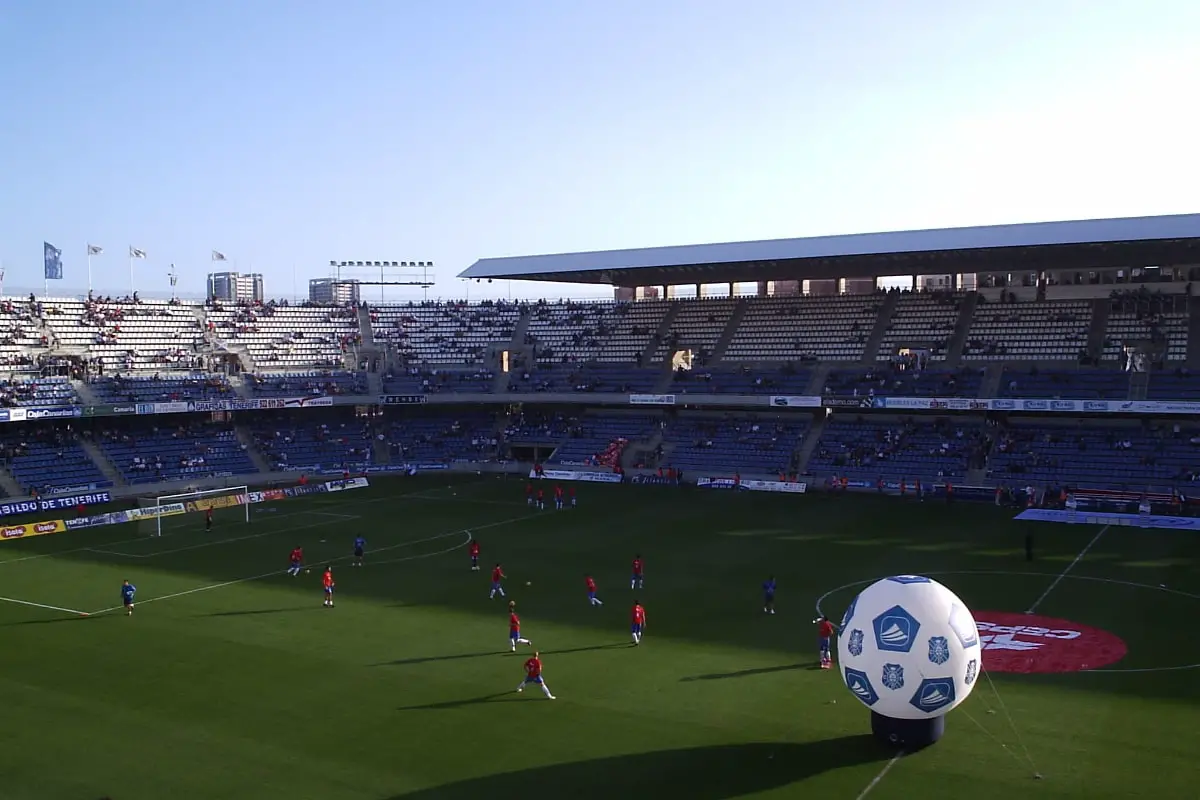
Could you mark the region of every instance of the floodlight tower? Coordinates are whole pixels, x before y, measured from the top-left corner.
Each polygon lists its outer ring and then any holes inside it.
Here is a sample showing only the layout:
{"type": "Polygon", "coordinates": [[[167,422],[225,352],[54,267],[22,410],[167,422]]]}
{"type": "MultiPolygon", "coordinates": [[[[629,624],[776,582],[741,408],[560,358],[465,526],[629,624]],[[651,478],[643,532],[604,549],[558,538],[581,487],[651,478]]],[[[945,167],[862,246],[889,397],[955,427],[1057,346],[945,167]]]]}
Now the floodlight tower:
{"type": "Polygon", "coordinates": [[[330,266],[338,283],[353,283],[362,286],[378,285],[380,289],[380,303],[384,301],[384,286],[417,286],[425,290],[434,285],[433,272],[435,262],[429,261],[330,260],[330,266]],[[378,270],[378,280],[374,278],[374,270],[378,270]]]}

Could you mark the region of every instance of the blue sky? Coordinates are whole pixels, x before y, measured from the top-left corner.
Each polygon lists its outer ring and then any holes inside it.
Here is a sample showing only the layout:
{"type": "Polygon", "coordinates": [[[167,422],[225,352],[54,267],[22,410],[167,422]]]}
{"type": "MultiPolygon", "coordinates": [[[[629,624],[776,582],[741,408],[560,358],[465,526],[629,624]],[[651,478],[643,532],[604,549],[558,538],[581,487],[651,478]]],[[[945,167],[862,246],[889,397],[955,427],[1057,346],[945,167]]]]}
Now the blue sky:
{"type": "MultiPolygon", "coordinates": [[[[995,223],[1200,211],[1197,87],[1200,82],[1200,2],[870,2],[835,4],[777,0],[458,2],[259,0],[172,3],[159,0],[0,0],[0,248],[7,290],[42,286],[41,242],[64,249],[64,292],[87,287],[86,243],[107,249],[93,264],[97,289],[129,291],[129,245],[148,251],[135,276],[143,292],[168,292],[167,266],[176,264],[183,293],[202,293],[211,249],[224,251],[239,270],[265,273],[268,295],[288,297],[310,277],[326,276],[330,259],[431,260],[437,263],[434,296],[605,296],[597,287],[465,284],[453,277],[479,257],[995,223]]],[[[419,298],[419,290],[391,290],[388,300],[419,298]]]]}

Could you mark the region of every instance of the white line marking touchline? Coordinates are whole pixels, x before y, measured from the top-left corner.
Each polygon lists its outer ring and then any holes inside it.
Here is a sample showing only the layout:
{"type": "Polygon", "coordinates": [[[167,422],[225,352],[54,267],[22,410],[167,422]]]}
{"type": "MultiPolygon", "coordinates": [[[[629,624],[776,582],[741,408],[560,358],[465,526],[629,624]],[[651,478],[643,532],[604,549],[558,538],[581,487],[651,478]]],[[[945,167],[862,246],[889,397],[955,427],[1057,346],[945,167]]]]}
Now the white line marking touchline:
{"type": "Polygon", "coordinates": [[[4,597],[0,597],[0,601],[21,605],[62,612],[80,616],[89,616],[88,613],[74,609],[39,603],[12,598],[4,597]]]}
{"type": "MultiPolygon", "coordinates": [[[[500,521],[447,532],[420,539],[408,541],[375,550],[374,553],[385,552],[422,543],[466,534],[467,539],[453,547],[444,551],[388,561],[383,563],[394,563],[398,561],[441,555],[462,547],[472,539],[472,531],[488,529],[520,521],[545,516],[538,514],[529,514],[500,521]]],[[[141,605],[181,597],[285,574],[286,570],[277,568],[270,572],[199,587],[184,591],[140,601],[136,605],[141,605]]],[[[122,609],[124,606],[114,606],[90,613],[91,616],[98,616],[122,609]]],[[[325,562],[330,564],[339,563],[349,560],[354,556],[340,556],[325,562]]]]}
{"type": "Polygon", "coordinates": [[[904,752],[900,751],[891,759],[863,790],[857,797],[857,800],[861,800],[867,796],[882,780],[897,762],[904,756],[904,752]]]}
{"type": "MultiPolygon", "coordinates": [[[[99,548],[87,548],[88,552],[104,554],[127,558],[135,558],[144,559],[228,544],[246,541],[329,525],[328,521],[320,521],[303,525],[284,528],[249,535],[199,543],[191,545],[145,554],[137,554],[99,548]]],[[[343,520],[353,520],[362,518],[354,515],[330,515],[321,513],[322,516],[335,516],[343,520]]],[[[153,541],[157,536],[137,541],[153,541]]],[[[314,512],[314,516],[321,512],[314,512]]]]}
{"type": "MultiPolygon", "coordinates": [[[[10,559],[0,560],[0,566],[34,560],[57,557],[94,551],[98,552],[95,547],[87,546],[47,553],[42,553],[10,559]]],[[[398,500],[412,497],[428,490],[419,490],[415,492],[371,498],[363,500],[347,500],[327,504],[329,508],[346,507],[352,507],[365,504],[398,500]]],[[[143,536],[110,542],[101,547],[110,547],[137,542],[143,542],[150,538],[163,538],[170,536],[182,535],[189,532],[180,531],[173,533],[165,534],[164,537],[151,537],[143,536]]],[[[327,512],[299,511],[275,515],[271,521],[275,521],[297,516],[308,516],[315,513],[333,516],[327,512]]],[[[120,555],[127,557],[137,557],[110,552],[109,554],[120,555]]],[[[81,532],[89,529],[77,529],[81,532]]]]}
{"type": "Polygon", "coordinates": [[[1079,552],[1075,558],[1056,578],[1042,594],[1029,608],[1025,613],[1032,614],[1053,590],[1084,557],[1110,527],[1105,524],[1087,545],[1079,552]]]}

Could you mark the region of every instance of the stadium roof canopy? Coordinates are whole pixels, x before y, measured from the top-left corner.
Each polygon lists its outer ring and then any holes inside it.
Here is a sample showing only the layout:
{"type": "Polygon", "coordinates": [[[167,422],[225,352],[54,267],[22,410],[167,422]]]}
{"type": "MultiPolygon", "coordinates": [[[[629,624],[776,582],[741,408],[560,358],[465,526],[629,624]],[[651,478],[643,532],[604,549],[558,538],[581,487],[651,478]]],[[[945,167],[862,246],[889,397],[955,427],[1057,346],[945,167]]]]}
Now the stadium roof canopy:
{"type": "Polygon", "coordinates": [[[481,259],[460,274],[460,278],[546,281],[631,286],[643,286],[797,279],[861,278],[896,275],[1186,265],[1200,264],[1200,214],[1036,223],[649,248],[481,259]]]}

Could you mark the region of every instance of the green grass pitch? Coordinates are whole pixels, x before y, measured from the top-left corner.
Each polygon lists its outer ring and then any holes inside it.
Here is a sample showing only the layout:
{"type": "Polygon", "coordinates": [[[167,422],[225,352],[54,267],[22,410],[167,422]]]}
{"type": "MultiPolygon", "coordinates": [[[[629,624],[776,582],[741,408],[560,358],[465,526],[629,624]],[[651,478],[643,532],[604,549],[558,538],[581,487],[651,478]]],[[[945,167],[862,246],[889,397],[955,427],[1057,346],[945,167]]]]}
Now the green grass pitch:
{"type": "Polygon", "coordinates": [[[130,525],[0,543],[0,796],[6,800],[189,800],[392,800],[396,798],[796,798],[1109,798],[1194,796],[1200,723],[1200,645],[1194,622],[1200,609],[1200,539],[1194,533],[1112,528],[1013,522],[1011,511],[985,506],[907,503],[873,496],[772,496],[655,487],[578,485],[579,509],[529,513],[517,479],[424,477],[381,481],[370,489],[256,506],[250,526],[233,511],[219,511],[211,534],[197,517],[174,519],[163,538],[147,538],[130,525]],[[816,669],[814,603],[838,618],[863,580],[911,572],[936,575],[977,610],[1036,612],[1111,631],[1129,646],[1126,657],[1102,673],[988,674],[949,719],[946,737],[933,748],[900,758],[869,738],[869,716],[833,672],[816,669]],[[542,653],[554,703],[534,692],[516,693],[527,651],[509,654],[505,602],[488,599],[489,568],[502,561],[527,635],[542,653]],[[642,647],[629,647],[630,561],[640,551],[646,562],[647,633],[642,647]],[[336,609],[322,607],[318,566],[332,560],[338,588],[336,609]],[[136,612],[76,615],[117,606],[123,577],[139,586],[136,612]],[[778,614],[763,615],[758,587],[770,572],[779,579],[778,614]],[[288,551],[304,545],[313,571],[294,579],[284,574],[288,551]],[[369,538],[367,566],[352,569],[347,556],[356,533],[369,538]],[[483,570],[468,571],[468,531],[481,543],[483,570]],[[603,608],[587,605],[583,577],[598,580],[603,608]],[[1038,559],[1025,562],[1022,537],[1036,533],[1038,559]]]}

